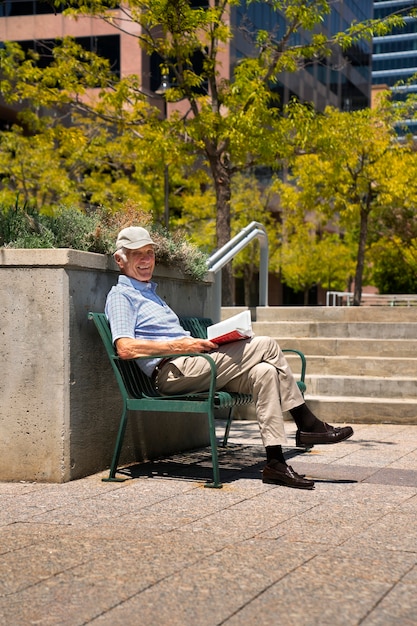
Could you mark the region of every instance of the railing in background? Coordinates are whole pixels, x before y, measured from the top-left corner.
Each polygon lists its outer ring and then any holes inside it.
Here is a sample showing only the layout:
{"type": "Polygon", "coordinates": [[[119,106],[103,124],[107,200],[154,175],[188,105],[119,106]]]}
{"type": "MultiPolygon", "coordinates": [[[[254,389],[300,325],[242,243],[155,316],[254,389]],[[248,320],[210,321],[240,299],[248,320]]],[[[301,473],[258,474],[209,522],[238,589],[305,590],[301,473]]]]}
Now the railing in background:
{"type": "MultiPolygon", "coordinates": [[[[378,294],[362,293],[361,305],[372,306],[417,306],[417,294],[378,294]]],[[[353,292],[329,291],[326,295],[326,306],[353,306],[353,292]]]]}
{"type": "Polygon", "coordinates": [[[250,243],[253,239],[258,238],[260,245],[259,297],[259,306],[268,306],[268,239],[266,231],[263,225],[257,222],[251,222],[248,226],[244,228],[234,237],[230,241],[217,251],[207,260],[208,272],[213,273],[215,278],[214,285],[213,321],[217,322],[220,321],[222,301],[222,289],[221,270],[226,264],[232,260],[234,256],[250,243]]]}

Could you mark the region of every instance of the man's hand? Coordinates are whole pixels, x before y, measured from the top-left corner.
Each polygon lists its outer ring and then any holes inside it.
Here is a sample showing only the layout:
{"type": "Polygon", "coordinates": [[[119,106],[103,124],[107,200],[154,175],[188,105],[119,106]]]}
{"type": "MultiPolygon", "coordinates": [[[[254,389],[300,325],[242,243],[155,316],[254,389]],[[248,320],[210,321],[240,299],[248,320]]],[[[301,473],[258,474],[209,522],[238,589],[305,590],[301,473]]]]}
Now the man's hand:
{"type": "Polygon", "coordinates": [[[170,342],[174,347],[174,351],[177,352],[207,353],[214,349],[218,348],[218,345],[211,341],[207,339],[203,339],[191,337],[184,337],[183,339],[177,340],[170,342]],[[177,341],[180,343],[177,349],[177,341]]]}
{"type": "Polygon", "coordinates": [[[206,353],[219,347],[217,344],[209,340],[186,336],[182,338],[174,340],[162,341],[145,340],[126,338],[118,338],[115,343],[118,355],[122,359],[129,359],[147,356],[151,357],[156,355],[165,354],[194,353],[206,353]]]}

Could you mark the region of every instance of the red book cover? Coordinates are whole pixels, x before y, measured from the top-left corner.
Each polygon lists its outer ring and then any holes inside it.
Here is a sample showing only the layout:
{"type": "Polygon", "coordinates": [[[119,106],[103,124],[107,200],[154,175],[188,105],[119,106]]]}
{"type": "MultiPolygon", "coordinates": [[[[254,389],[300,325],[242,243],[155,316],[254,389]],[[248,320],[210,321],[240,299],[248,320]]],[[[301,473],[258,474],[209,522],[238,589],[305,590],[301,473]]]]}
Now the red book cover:
{"type": "Polygon", "coordinates": [[[240,340],[252,337],[253,335],[250,311],[247,310],[234,316],[207,328],[207,338],[218,344],[222,344],[240,340]]]}
{"type": "Polygon", "coordinates": [[[251,337],[252,333],[248,334],[244,334],[238,330],[234,330],[224,334],[218,337],[211,339],[214,343],[221,345],[222,344],[236,341],[251,337]]]}

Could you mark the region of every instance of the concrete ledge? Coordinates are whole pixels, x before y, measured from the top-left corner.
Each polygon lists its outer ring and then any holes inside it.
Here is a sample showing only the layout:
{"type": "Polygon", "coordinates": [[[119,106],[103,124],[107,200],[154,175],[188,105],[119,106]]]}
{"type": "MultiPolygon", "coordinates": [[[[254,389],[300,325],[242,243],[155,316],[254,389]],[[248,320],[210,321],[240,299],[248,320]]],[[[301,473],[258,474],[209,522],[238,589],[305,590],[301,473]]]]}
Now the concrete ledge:
{"type": "Polygon", "coordinates": [[[112,256],[63,248],[61,249],[24,249],[0,248],[0,265],[6,267],[26,267],[30,264],[31,267],[60,267],[107,271],[117,271],[117,265],[114,261],[112,256]]]}
{"type": "MultiPolygon", "coordinates": [[[[1,318],[0,349],[2,356],[0,363],[0,481],[34,481],[63,482],[101,471],[109,466],[121,411],[121,399],[108,360],[96,330],[87,318],[88,311],[103,311],[107,291],[117,282],[118,272],[112,257],[67,249],[0,249],[0,310],[1,318]]],[[[149,459],[205,445],[209,442],[205,417],[170,416],[150,414],[131,420],[121,461],[125,463],[149,459]]],[[[171,268],[159,268],[155,273],[160,295],[181,315],[211,315],[211,281],[196,283],[171,268]]]]}

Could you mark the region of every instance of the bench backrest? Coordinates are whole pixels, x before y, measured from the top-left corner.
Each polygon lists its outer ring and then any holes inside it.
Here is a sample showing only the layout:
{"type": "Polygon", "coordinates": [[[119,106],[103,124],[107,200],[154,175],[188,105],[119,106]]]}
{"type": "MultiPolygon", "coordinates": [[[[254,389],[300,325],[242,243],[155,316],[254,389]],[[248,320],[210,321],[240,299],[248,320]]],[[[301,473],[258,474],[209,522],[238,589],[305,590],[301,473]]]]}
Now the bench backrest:
{"type": "Polygon", "coordinates": [[[160,395],[154,387],[150,378],[143,373],[134,360],[124,360],[119,358],[113,344],[110,327],[106,315],[103,313],[90,312],[89,317],[94,323],[99,333],[117,380],[118,385],[124,399],[127,397],[134,398],[139,398],[156,397],[160,395]]]}
{"type": "Polygon", "coordinates": [[[180,322],[182,326],[185,330],[189,331],[193,337],[207,339],[207,327],[213,324],[213,322],[210,318],[190,317],[180,317],[180,322]]]}
{"type": "MultiPolygon", "coordinates": [[[[89,313],[89,318],[93,320],[103,342],[104,346],[117,380],[119,388],[123,397],[140,398],[158,397],[160,395],[153,385],[152,381],[138,366],[135,360],[124,360],[119,358],[113,344],[110,327],[105,313],[93,313],[89,313]]],[[[184,329],[189,331],[193,337],[207,338],[207,327],[213,323],[210,318],[187,317],[183,317],[179,319],[184,329]]]]}

